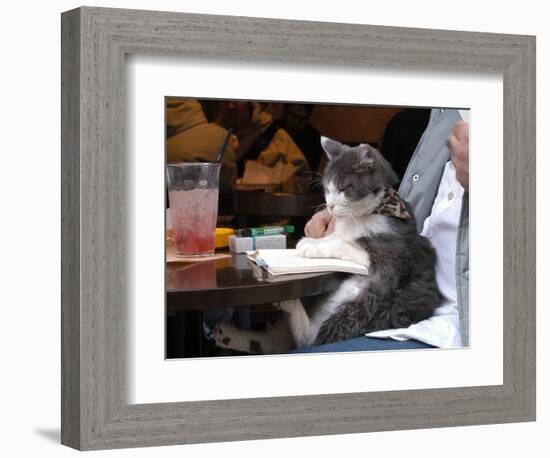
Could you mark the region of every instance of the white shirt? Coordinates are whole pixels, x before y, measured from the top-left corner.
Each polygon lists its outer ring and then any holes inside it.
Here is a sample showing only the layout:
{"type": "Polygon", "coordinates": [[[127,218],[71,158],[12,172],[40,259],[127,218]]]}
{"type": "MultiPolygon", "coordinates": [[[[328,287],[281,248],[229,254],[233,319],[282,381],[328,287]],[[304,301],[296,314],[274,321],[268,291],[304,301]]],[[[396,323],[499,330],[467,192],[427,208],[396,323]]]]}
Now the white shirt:
{"type": "MultiPolygon", "coordinates": [[[[462,347],[456,287],[456,271],[455,267],[457,234],[464,190],[456,178],[456,173],[452,162],[448,161],[445,166],[436,197],[429,217],[425,220],[421,234],[429,239],[436,252],[437,257],[436,266],[436,280],[442,296],[442,302],[431,317],[406,328],[393,329],[377,331],[365,334],[370,337],[391,338],[397,340],[405,340],[414,339],[441,348],[462,347]]],[[[465,114],[461,113],[462,118],[469,122],[469,113],[465,114]]]]}

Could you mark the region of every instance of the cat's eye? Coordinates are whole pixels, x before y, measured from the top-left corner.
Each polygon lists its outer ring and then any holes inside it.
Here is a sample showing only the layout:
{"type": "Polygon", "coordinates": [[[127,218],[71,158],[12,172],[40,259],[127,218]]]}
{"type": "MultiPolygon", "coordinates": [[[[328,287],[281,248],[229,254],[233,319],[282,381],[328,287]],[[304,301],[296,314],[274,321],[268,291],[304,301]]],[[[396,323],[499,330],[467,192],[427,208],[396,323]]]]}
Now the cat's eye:
{"type": "Polygon", "coordinates": [[[341,188],[341,192],[345,192],[344,193],[348,192],[348,193],[352,190],[353,186],[351,184],[347,184],[349,185],[346,185],[341,188]]]}

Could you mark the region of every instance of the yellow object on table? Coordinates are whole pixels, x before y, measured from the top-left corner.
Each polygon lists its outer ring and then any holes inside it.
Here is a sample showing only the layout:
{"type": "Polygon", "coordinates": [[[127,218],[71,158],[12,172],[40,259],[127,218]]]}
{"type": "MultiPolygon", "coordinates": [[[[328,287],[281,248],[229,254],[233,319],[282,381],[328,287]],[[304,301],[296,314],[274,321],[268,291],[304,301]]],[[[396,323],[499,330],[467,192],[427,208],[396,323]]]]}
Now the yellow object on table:
{"type": "Polygon", "coordinates": [[[230,228],[216,228],[215,244],[215,248],[221,248],[228,247],[229,245],[229,236],[235,234],[234,230],[230,228]]]}

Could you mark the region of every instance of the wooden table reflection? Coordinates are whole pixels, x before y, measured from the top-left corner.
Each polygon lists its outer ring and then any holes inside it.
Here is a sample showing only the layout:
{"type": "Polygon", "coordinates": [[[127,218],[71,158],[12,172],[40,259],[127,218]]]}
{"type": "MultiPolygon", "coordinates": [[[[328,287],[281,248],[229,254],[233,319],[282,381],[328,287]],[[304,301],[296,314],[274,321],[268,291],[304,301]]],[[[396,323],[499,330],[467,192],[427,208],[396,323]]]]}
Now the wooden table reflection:
{"type": "Polygon", "coordinates": [[[231,253],[229,257],[223,259],[185,264],[172,264],[168,266],[166,277],[166,293],[167,315],[174,315],[189,310],[204,310],[208,308],[225,307],[235,307],[262,304],[321,294],[333,291],[346,275],[332,272],[287,276],[281,280],[267,275],[265,271],[251,263],[244,254],[237,254],[231,253]]]}

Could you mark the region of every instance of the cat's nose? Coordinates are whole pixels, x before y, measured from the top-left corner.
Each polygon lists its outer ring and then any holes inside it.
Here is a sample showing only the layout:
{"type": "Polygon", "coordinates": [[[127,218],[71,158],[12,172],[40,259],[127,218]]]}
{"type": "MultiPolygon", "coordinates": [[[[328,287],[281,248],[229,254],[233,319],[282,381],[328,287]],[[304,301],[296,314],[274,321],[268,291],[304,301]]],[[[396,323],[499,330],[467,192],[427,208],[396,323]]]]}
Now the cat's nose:
{"type": "Polygon", "coordinates": [[[332,211],[333,210],[335,205],[333,204],[327,204],[327,207],[329,211],[332,211]]]}

